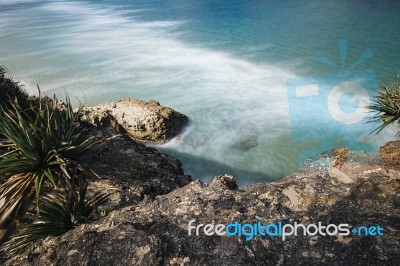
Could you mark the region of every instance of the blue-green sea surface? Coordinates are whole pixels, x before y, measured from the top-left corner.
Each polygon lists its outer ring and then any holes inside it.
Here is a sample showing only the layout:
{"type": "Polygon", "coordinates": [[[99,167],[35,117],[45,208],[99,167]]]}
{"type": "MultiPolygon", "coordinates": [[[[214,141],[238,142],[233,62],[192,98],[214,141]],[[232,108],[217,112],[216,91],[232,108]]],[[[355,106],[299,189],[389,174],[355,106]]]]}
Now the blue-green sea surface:
{"type": "MultiPolygon", "coordinates": [[[[319,77],[344,71],[361,71],[369,69],[375,70],[378,84],[394,80],[400,69],[400,2],[393,0],[365,1],[331,0],[256,0],[244,1],[190,0],[70,1],[0,0],[0,64],[6,66],[14,79],[22,82],[33,94],[37,83],[46,94],[56,94],[62,98],[66,90],[76,103],[90,105],[113,101],[126,97],[133,97],[145,100],[154,99],[189,116],[190,123],[181,137],[157,148],[181,159],[186,173],[206,181],[218,174],[229,173],[235,175],[241,185],[280,179],[298,169],[301,154],[322,152],[325,126],[330,124],[330,117],[314,115],[311,122],[306,115],[294,133],[287,92],[287,80],[309,77],[319,77]],[[294,135],[313,131],[318,132],[313,140],[299,141],[294,135]],[[351,65],[369,48],[372,53],[370,57],[351,69],[351,65]],[[339,48],[339,40],[347,40],[345,59],[339,48]],[[333,64],[322,63],[315,58],[319,51],[333,64]]],[[[366,125],[365,132],[360,133],[357,142],[348,143],[345,135],[339,131],[333,136],[332,145],[374,151],[387,140],[395,136],[395,128],[387,130],[378,136],[368,135],[369,129],[366,125]]],[[[320,100],[317,110],[326,110],[326,99],[320,100]]],[[[304,104],[304,114],[313,106],[304,104]]]]}

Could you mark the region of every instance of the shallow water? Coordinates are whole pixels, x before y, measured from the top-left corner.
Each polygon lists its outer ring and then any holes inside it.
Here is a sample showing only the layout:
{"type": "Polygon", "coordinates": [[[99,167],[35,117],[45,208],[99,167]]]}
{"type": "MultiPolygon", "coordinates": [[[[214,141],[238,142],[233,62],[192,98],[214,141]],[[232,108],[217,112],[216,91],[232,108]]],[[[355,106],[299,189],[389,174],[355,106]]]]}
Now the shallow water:
{"type": "Polygon", "coordinates": [[[62,97],[65,91],[78,102],[88,105],[117,100],[124,97],[133,97],[146,100],[155,99],[189,116],[191,121],[184,133],[181,141],[175,140],[158,148],[176,156],[182,161],[186,173],[207,180],[216,174],[229,173],[236,175],[240,184],[279,179],[297,169],[303,155],[311,156],[335,146],[349,146],[354,149],[374,151],[387,140],[394,137],[394,129],[388,130],[378,137],[368,135],[371,125],[359,126],[339,130],[321,110],[327,110],[325,99],[288,108],[294,103],[287,95],[288,80],[306,77],[320,77],[345,71],[353,72],[374,69],[378,83],[394,80],[399,69],[400,23],[400,5],[395,1],[366,1],[356,3],[343,0],[331,1],[189,1],[10,1],[0,0],[0,64],[7,66],[12,77],[23,82],[33,93],[37,83],[44,92],[62,97]],[[369,47],[374,55],[353,68],[350,67],[369,47]],[[338,39],[348,39],[345,59],[340,52],[338,39]],[[334,66],[316,60],[317,51],[323,53],[334,66]],[[333,140],[324,146],[320,142],[328,135],[333,140]],[[349,143],[347,137],[353,135],[360,139],[349,143]]]}

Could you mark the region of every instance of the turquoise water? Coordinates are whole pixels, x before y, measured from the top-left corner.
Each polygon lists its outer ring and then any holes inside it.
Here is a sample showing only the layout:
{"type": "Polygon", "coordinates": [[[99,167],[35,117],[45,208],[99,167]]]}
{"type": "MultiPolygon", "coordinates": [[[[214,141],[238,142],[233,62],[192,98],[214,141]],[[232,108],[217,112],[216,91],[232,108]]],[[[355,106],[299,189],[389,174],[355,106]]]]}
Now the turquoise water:
{"type": "MultiPolygon", "coordinates": [[[[399,51],[400,45],[400,4],[395,1],[300,0],[296,1],[209,1],[172,0],[156,1],[25,1],[0,0],[0,64],[6,65],[14,78],[23,82],[34,94],[37,83],[45,93],[62,96],[66,90],[74,99],[88,105],[130,97],[145,99],[155,99],[189,116],[191,120],[182,137],[158,148],[177,157],[182,161],[185,172],[206,181],[216,174],[229,173],[236,175],[241,184],[280,179],[299,167],[299,156],[310,151],[310,155],[325,149],[316,141],[301,142],[294,140],[286,84],[289,79],[324,75],[347,70],[368,47],[374,55],[350,71],[375,69],[379,84],[393,80],[400,69],[399,51]],[[341,65],[338,39],[348,39],[346,64],[341,65]],[[316,60],[316,52],[323,52],[337,67],[333,67],[316,60]]],[[[367,126],[358,143],[349,146],[363,149],[367,143],[375,150],[387,140],[394,137],[393,129],[389,129],[379,137],[367,135],[367,126]]],[[[319,124],[323,130],[328,122],[325,117],[315,116],[312,123],[305,117],[298,132],[311,132],[319,124]]],[[[347,146],[346,142],[339,131],[332,146],[347,146]]]]}

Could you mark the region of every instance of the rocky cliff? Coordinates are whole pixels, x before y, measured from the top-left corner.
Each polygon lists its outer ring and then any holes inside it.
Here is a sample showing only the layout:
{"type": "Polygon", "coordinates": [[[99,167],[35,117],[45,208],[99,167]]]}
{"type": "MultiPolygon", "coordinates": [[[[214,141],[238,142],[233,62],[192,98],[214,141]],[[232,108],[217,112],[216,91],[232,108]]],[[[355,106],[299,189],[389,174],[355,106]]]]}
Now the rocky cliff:
{"type": "MultiPolygon", "coordinates": [[[[100,177],[92,180],[91,188],[117,191],[108,205],[109,215],[93,223],[80,226],[59,237],[50,237],[37,243],[24,253],[7,261],[6,265],[239,265],[397,265],[400,254],[400,171],[393,167],[371,164],[350,163],[337,158],[332,160],[340,161],[335,167],[320,169],[315,168],[303,169],[277,182],[257,184],[239,189],[234,178],[228,175],[215,177],[212,183],[206,184],[183,175],[178,160],[122,136],[109,141],[105,151],[93,158],[88,158],[88,163],[96,163],[96,171],[100,177]],[[360,236],[352,235],[344,237],[338,234],[331,236],[290,236],[283,240],[279,237],[257,236],[247,242],[245,235],[233,237],[201,234],[188,236],[188,221],[196,219],[195,225],[202,223],[226,224],[236,221],[243,223],[278,223],[297,223],[349,224],[353,228],[364,226],[383,226],[383,236],[360,236]]],[[[103,130],[96,133],[101,137],[110,137],[113,130],[103,130]]]]}

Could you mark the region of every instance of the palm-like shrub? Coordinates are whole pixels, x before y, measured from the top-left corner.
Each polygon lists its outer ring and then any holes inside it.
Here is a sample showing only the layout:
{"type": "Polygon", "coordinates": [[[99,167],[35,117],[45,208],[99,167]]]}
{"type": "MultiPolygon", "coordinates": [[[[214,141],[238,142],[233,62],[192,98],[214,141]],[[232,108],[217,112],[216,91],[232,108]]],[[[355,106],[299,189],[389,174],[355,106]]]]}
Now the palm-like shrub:
{"type": "MultiPolygon", "coordinates": [[[[60,107],[56,98],[52,101],[39,99],[38,106],[31,105],[30,109],[22,109],[17,102],[11,103],[11,108],[7,110],[0,105],[0,134],[3,138],[0,141],[0,184],[0,230],[5,228],[12,221],[21,217],[36,198],[39,204],[39,198],[43,191],[49,191],[58,187],[64,187],[82,174],[84,170],[79,162],[81,155],[97,149],[101,146],[93,137],[88,137],[87,133],[79,125],[80,108],[75,113],[67,96],[65,105],[60,107]]],[[[0,236],[0,243],[5,240],[0,236]]]]}
{"type": "Polygon", "coordinates": [[[5,78],[6,70],[4,67],[0,66],[0,106],[4,107],[5,108],[11,108],[11,104],[16,101],[23,108],[28,108],[29,106],[28,95],[18,82],[13,81],[12,78],[6,77],[5,78]]]}
{"type": "Polygon", "coordinates": [[[25,216],[32,222],[23,226],[22,230],[3,245],[3,250],[9,255],[15,255],[26,249],[29,245],[38,240],[50,236],[58,236],[75,227],[80,224],[90,222],[99,216],[97,210],[99,206],[107,202],[109,194],[98,192],[87,198],[87,184],[84,178],[79,178],[73,182],[68,182],[67,188],[56,193],[49,194],[43,197],[40,202],[40,212],[38,216],[31,213],[25,216]]]}
{"type": "Polygon", "coordinates": [[[4,78],[4,76],[6,72],[6,71],[5,67],[1,66],[0,67],[0,78],[4,78]]]}
{"type": "MultiPolygon", "coordinates": [[[[398,78],[397,82],[381,87],[378,91],[378,95],[373,99],[371,105],[368,107],[371,111],[376,113],[370,120],[370,122],[376,122],[383,123],[379,126],[371,133],[378,133],[382,131],[386,127],[391,124],[395,122],[400,122],[400,82],[398,78]]],[[[400,132],[398,132],[396,136],[400,136],[400,132]]]]}

